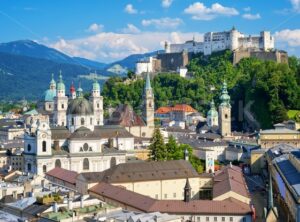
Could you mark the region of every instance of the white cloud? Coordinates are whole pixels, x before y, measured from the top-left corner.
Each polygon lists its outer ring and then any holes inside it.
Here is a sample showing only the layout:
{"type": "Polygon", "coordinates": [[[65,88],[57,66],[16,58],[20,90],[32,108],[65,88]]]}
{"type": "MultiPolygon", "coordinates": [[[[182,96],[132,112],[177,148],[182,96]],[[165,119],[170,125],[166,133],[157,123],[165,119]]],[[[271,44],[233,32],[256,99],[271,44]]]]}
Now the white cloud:
{"type": "Polygon", "coordinates": [[[278,42],[280,44],[285,44],[292,47],[300,47],[300,29],[295,29],[293,30],[287,29],[283,30],[282,30],[275,33],[275,38],[277,43],[278,42]]]}
{"type": "Polygon", "coordinates": [[[165,41],[176,43],[183,42],[187,40],[191,40],[194,34],[198,41],[203,40],[203,35],[200,33],[160,32],[142,32],[135,34],[131,34],[107,32],[103,32],[82,38],[69,40],[62,38],[55,42],[48,44],[49,46],[59,50],[71,56],[77,56],[95,60],[105,62],[110,62],[125,58],[127,56],[133,54],[144,53],[162,49],[165,41]]]}
{"type": "Polygon", "coordinates": [[[90,25],[87,30],[89,32],[99,32],[103,30],[104,26],[102,24],[98,24],[94,23],[90,25]]]}
{"type": "Polygon", "coordinates": [[[243,14],[242,17],[245,19],[252,20],[256,20],[261,18],[260,14],[259,13],[255,14],[245,13],[247,14],[243,14]]]}
{"type": "Polygon", "coordinates": [[[167,8],[169,8],[173,2],[173,0],[162,0],[162,4],[161,2],[162,6],[162,7],[167,8]]]}
{"type": "Polygon", "coordinates": [[[247,7],[243,8],[244,11],[247,12],[251,11],[251,7],[247,7]]]}
{"type": "Polygon", "coordinates": [[[134,8],[132,4],[127,4],[125,7],[124,11],[129,14],[135,14],[139,11],[138,10],[134,8]]]}
{"type": "Polygon", "coordinates": [[[183,24],[183,21],[179,18],[172,18],[166,17],[164,18],[156,19],[142,20],[142,25],[145,26],[153,26],[158,29],[174,29],[178,27],[179,25],[183,24]]]}
{"type": "Polygon", "coordinates": [[[124,34],[125,33],[129,33],[136,34],[141,32],[137,27],[132,24],[127,24],[127,26],[122,30],[124,34]]]}
{"type": "Polygon", "coordinates": [[[197,20],[211,20],[216,18],[220,16],[234,16],[239,14],[239,12],[234,8],[229,7],[225,7],[218,3],[216,3],[212,4],[210,8],[204,5],[204,4],[200,2],[196,2],[192,4],[189,7],[184,10],[184,13],[192,15],[192,19],[197,20]]]}
{"type": "Polygon", "coordinates": [[[290,0],[294,10],[298,11],[299,13],[300,11],[300,0],[290,0]]]}

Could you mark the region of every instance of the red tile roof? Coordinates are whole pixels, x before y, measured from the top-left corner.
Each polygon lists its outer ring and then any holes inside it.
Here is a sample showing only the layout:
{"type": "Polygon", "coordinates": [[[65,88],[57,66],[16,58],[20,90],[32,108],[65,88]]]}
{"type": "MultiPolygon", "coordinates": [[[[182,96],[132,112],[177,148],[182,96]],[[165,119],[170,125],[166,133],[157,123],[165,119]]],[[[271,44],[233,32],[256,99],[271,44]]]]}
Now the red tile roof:
{"type": "Polygon", "coordinates": [[[189,105],[185,104],[178,104],[173,107],[161,107],[156,110],[156,113],[159,114],[166,114],[172,111],[173,112],[189,112],[194,113],[198,111],[196,110],[189,105]]]}
{"type": "Polygon", "coordinates": [[[158,114],[166,114],[172,111],[172,107],[161,107],[157,109],[156,112],[158,114]]]}
{"type": "Polygon", "coordinates": [[[225,200],[220,201],[204,200],[193,200],[189,202],[185,202],[180,200],[157,200],[125,189],[120,187],[115,186],[105,183],[100,183],[90,189],[89,190],[89,194],[94,195],[92,194],[98,195],[106,200],[109,199],[119,203],[122,205],[124,204],[133,208],[140,210],[144,212],[156,212],[158,211],[163,213],[182,214],[225,214],[240,215],[251,214],[251,209],[250,205],[244,203],[233,198],[229,198],[225,200]]]}
{"type": "Polygon", "coordinates": [[[177,104],[179,105],[175,105],[172,110],[175,111],[190,112],[197,112],[196,110],[189,105],[183,104],[177,104]]]}
{"type": "Polygon", "coordinates": [[[57,167],[47,172],[46,173],[47,176],[50,176],[61,180],[75,185],[76,183],[76,178],[78,175],[78,173],[74,171],[67,170],[59,167],[57,167]]]}

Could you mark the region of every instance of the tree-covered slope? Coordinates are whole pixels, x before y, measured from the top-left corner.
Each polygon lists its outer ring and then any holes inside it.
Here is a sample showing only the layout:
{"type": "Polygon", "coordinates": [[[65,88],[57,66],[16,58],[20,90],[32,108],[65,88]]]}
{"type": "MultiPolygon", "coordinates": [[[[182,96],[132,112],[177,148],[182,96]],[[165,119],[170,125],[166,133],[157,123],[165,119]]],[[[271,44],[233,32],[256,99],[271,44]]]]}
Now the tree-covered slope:
{"type": "MultiPolygon", "coordinates": [[[[281,64],[270,61],[263,61],[252,58],[243,59],[235,67],[232,63],[232,53],[228,51],[213,54],[210,58],[199,54],[191,61],[188,67],[189,71],[193,73],[193,78],[189,79],[182,78],[175,74],[160,74],[155,77],[152,82],[154,89],[156,107],[178,103],[185,103],[190,104],[195,108],[200,111],[206,112],[209,107],[209,102],[213,97],[218,105],[221,85],[224,80],[228,81],[229,92],[231,96],[233,111],[233,116],[235,119],[235,125],[241,127],[244,120],[242,114],[247,104],[252,104],[248,109],[258,121],[262,128],[267,128],[272,126],[272,124],[287,119],[287,110],[293,109],[300,110],[300,89],[299,85],[300,75],[300,63],[298,59],[294,57],[289,58],[289,64],[281,64]]],[[[137,111],[141,110],[143,87],[144,83],[141,79],[125,84],[121,78],[111,78],[104,84],[103,94],[105,98],[105,106],[109,105],[114,106],[120,103],[130,103],[137,111]]]]}

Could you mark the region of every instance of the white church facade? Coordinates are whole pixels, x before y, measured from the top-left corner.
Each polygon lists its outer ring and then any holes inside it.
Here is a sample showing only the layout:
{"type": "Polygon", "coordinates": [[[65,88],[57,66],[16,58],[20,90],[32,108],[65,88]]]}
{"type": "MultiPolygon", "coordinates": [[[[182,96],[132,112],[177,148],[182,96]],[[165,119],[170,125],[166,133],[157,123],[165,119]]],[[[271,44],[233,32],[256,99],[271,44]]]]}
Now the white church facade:
{"type": "MultiPolygon", "coordinates": [[[[29,173],[41,175],[55,167],[59,167],[78,172],[104,171],[114,165],[126,162],[127,159],[133,157],[134,141],[134,135],[123,126],[117,125],[103,125],[103,98],[100,93],[100,85],[96,80],[93,84],[91,94],[88,100],[84,97],[82,88],[79,87],[76,92],[73,83],[70,89],[70,95],[66,96],[65,87],[61,73],[57,85],[53,78],[50,83],[50,87],[45,94],[45,99],[43,107],[52,117],[49,122],[44,120],[32,120],[24,136],[24,150],[23,154],[24,158],[24,171],[29,173]]],[[[145,99],[145,123],[154,129],[154,102],[150,82],[146,83],[144,99],[145,99]]],[[[147,81],[150,81],[149,76],[147,81]]]]}

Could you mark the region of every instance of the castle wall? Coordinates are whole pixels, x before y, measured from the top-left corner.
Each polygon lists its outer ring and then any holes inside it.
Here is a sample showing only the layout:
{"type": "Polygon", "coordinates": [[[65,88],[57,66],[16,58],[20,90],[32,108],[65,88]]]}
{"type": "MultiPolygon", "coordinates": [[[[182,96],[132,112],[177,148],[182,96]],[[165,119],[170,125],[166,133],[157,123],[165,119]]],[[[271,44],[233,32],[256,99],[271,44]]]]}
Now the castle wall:
{"type": "Polygon", "coordinates": [[[286,52],[280,51],[274,51],[270,52],[264,51],[257,51],[244,50],[240,51],[235,51],[234,53],[233,60],[233,64],[237,64],[241,59],[246,58],[251,58],[249,57],[257,58],[261,60],[268,61],[268,60],[277,62],[278,63],[288,63],[288,55],[286,52]]]}

